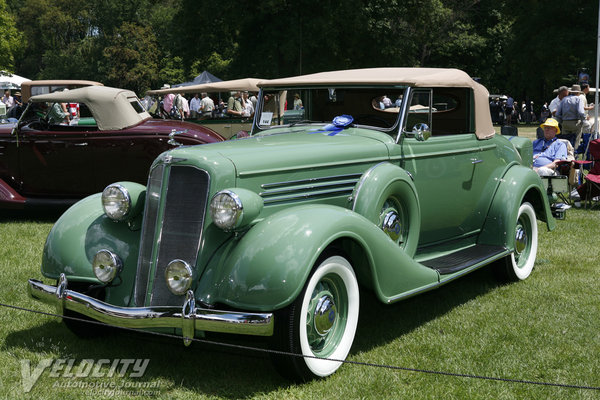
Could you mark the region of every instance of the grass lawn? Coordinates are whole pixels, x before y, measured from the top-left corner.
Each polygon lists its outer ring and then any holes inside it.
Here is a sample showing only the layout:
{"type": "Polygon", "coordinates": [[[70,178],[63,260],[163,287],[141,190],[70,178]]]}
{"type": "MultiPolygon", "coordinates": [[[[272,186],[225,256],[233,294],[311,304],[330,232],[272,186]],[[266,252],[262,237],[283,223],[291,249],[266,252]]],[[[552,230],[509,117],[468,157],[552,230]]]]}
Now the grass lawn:
{"type": "MultiPolygon", "coordinates": [[[[540,241],[536,268],[528,280],[515,284],[499,285],[490,269],[485,268],[435,291],[389,306],[378,303],[368,292],[362,292],[359,328],[349,361],[490,377],[600,387],[600,273],[600,253],[594,245],[600,235],[600,216],[597,210],[569,210],[566,221],[558,221],[557,230],[548,233],[540,223],[540,241]]],[[[150,397],[176,399],[341,399],[598,399],[600,391],[465,378],[347,364],[330,378],[301,385],[293,384],[278,376],[265,353],[195,343],[186,348],[181,341],[122,331],[91,340],[77,339],[57,318],[0,307],[0,399],[65,399],[150,397]],[[75,366],[82,366],[82,360],[149,359],[148,367],[142,378],[111,376],[108,364],[97,370],[99,377],[66,378],[59,369],[54,378],[51,368],[44,370],[30,391],[24,392],[22,374],[35,374],[35,368],[44,359],[74,359],[75,366]],[[109,389],[97,389],[104,384],[109,389]]],[[[40,263],[43,244],[56,216],[30,216],[17,218],[0,214],[0,303],[50,312],[55,311],[28,298],[25,293],[26,281],[31,277],[41,279],[40,263]]],[[[241,344],[253,344],[244,339],[241,344]]]]}
{"type": "MultiPolygon", "coordinates": [[[[540,125],[537,124],[533,125],[517,125],[518,131],[518,136],[530,138],[532,140],[536,139],[536,131],[539,126],[540,125]]],[[[495,132],[499,134],[500,134],[501,130],[501,126],[495,125],[494,124],[495,132]]]]}

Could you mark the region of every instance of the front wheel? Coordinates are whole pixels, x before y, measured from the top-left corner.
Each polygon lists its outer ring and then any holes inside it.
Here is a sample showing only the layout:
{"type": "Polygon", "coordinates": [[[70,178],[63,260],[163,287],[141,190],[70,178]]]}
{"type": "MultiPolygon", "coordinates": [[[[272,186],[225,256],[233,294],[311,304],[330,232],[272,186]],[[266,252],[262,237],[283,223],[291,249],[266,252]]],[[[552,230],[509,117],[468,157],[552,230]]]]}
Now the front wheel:
{"type": "Polygon", "coordinates": [[[353,343],[358,321],[359,307],[359,293],[358,284],[352,267],[345,257],[337,255],[323,258],[318,262],[303,291],[293,303],[276,316],[276,330],[274,338],[274,346],[277,350],[301,355],[305,357],[274,354],[273,359],[278,371],[288,378],[304,381],[333,374],[340,366],[347,356],[353,343]],[[330,361],[324,358],[336,360],[330,361]]]}
{"type": "Polygon", "coordinates": [[[510,256],[506,257],[498,267],[502,280],[517,281],[526,279],[531,273],[533,269],[537,253],[538,241],[538,234],[535,210],[530,203],[524,202],[519,208],[515,230],[515,240],[514,251],[510,256]]]}

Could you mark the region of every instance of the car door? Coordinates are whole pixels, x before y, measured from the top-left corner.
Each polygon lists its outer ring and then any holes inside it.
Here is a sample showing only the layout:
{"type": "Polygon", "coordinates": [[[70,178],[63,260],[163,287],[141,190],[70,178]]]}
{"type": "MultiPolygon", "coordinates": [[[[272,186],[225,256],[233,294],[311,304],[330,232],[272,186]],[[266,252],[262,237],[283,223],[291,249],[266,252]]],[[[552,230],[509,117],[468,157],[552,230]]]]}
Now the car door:
{"type": "Polygon", "coordinates": [[[470,115],[469,92],[456,91],[457,98],[451,106],[435,97],[433,90],[414,90],[407,111],[405,131],[410,131],[419,124],[425,124],[432,133],[431,137],[420,138],[415,134],[404,134],[395,150],[401,158],[401,166],[413,177],[419,198],[422,219],[420,241],[421,246],[450,240],[473,237],[478,234],[487,213],[491,197],[488,187],[494,170],[493,156],[495,147],[476,137],[470,115]]]}
{"type": "Polygon", "coordinates": [[[131,181],[146,184],[150,167],[155,158],[161,153],[176,146],[168,144],[169,139],[168,135],[154,132],[145,132],[141,126],[117,131],[99,131],[90,135],[89,139],[91,156],[95,162],[94,178],[97,186],[102,189],[109,184],[119,181],[131,181]]]}
{"type": "Polygon", "coordinates": [[[49,126],[38,121],[25,123],[18,128],[18,145],[19,167],[22,185],[22,194],[30,196],[55,197],[80,197],[94,192],[94,185],[92,180],[93,166],[89,157],[88,140],[85,133],[81,131],[76,127],[66,126],[49,126]]]}

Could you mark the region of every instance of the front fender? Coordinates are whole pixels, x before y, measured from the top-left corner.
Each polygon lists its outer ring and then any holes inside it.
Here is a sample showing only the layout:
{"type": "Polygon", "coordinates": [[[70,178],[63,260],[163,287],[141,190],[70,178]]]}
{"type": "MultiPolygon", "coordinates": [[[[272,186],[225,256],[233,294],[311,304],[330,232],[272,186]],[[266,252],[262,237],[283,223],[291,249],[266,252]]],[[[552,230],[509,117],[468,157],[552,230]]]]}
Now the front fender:
{"type": "Polygon", "coordinates": [[[438,283],[438,273],[417,263],[410,257],[379,228],[361,215],[341,207],[322,205],[306,205],[281,211],[258,223],[240,239],[230,244],[207,268],[195,292],[202,301],[213,304],[223,303],[235,308],[260,311],[274,310],[287,306],[299,295],[319,255],[334,242],[340,239],[352,240],[359,247],[367,260],[366,271],[358,276],[369,276],[376,294],[383,302],[389,302],[400,294],[405,294],[438,283]]]}
{"type": "Polygon", "coordinates": [[[4,180],[0,179],[0,203],[2,206],[2,208],[12,208],[19,209],[24,208],[25,202],[25,198],[23,197],[17,192],[7,183],[4,180]]]}
{"type": "Polygon", "coordinates": [[[123,262],[123,269],[120,275],[122,282],[117,286],[111,287],[107,292],[106,301],[116,305],[128,305],[129,299],[137,267],[137,260],[139,249],[140,232],[129,230],[127,223],[116,223],[105,216],[101,203],[101,194],[95,194],[78,202],[68,209],[57,221],[48,235],[43,252],[41,269],[44,276],[51,279],[57,279],[63,272],[70,282],[81,282],[100,283],[95,276],[91,267],[92,260],[96,252],[102,249],[107,249],[118,255],[123,262]]]}
{"type": "Polygon", "coordinates": [[[554,230],[556,222],[552,215],[548,201],[540,178],[537,173],[530,168],[519,165],[515,165],[506,172],[497,189],[482,231],[479,240],[479,244],[504,245],[510,250],[514,250],[515,232],[519,207],[524,202],[530,202],[534,208],[538,219],[546,222],[548,230],[554,230]]]}

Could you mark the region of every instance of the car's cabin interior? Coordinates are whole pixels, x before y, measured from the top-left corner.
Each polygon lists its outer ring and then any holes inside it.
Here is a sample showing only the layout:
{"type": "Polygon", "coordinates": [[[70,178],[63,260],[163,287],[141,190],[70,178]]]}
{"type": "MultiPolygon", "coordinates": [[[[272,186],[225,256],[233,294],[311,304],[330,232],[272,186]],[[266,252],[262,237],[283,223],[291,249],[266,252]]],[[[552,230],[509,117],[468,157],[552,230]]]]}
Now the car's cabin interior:
{"type": "Polygon", "coordinates": [[[84,131],[97,131],[98,129],[96,122],[89,109],[84,103],[78,103],[79,114],[78,117],[72,118],[68,124],[65,119],[63,122],[53,121],[49,116],[50,111],[54,104],[44,103],[30,103],[20,120],[20,126],[28,126],[30,129],[42,131],[75,131],[79,132],[84,131]]]}
{"type": "MultiPolygon", "coordinates": [[[[405,88],[392,88],[388,87],[376,88],[326,88],[314,89],[298,88],[274,93],[284,102],[281,108],[284,112],[280,124],[293,124],[301,121],[330,122],[337,116],[345,114],[353,116],[354,124],[371,126],[383,130],[397,132],[397,121],[404,100],[405,88]],[[302,99],[303,109],[293,110],[294,100],[297,94],[302,99]]],[[[410,101],[408,118],[405,129],[410,131],[416,123],[426,123],[432,129],[432,136],[450,135],[474,132],[472,89],[466,88],[445,87],[428,89],[414,89],[410,101]]],[[[277,111],[274,107],[269,111],[277,111]]]]}

